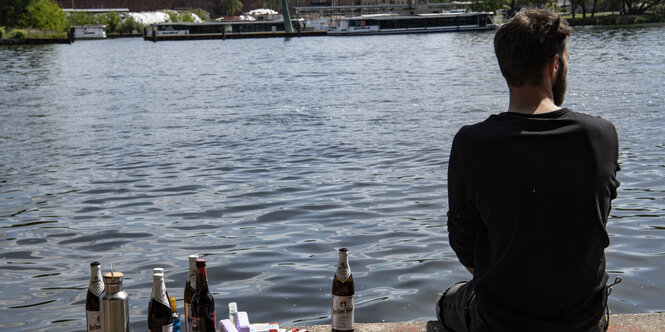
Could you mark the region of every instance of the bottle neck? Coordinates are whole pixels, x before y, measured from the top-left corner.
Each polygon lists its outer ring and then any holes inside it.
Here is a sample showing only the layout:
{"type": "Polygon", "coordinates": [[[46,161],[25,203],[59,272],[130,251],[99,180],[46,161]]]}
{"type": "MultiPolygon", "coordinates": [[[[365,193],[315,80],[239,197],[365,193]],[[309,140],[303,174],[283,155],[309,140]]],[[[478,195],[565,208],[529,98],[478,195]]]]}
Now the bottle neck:
{"type": "Polygon", "coordinates": [[[197,266],[196,269],[196,291],[199,292],[199,291],[204,292],[208,290],[207,275],[205,266],[197,266]]]}
{"type": "Polygon", "coordinates": [[[189,259],[189,271],[188,280],[192,288],[196,289],[196,285],[197,273],[196,262],[197,258],[195,255],[194,257],[190,256],[189,259]]]}
{"type": "Polygon", "coordinates": [[[100,296],[104,289],[104,285],[102,280],[101,269],[100,265],[92,265],[91,267],[91,271],[89,287],[88,289],[94,294],[97,296],[100,296]]]}
{"type": "Polygon", "coordinates": [[[163,274],[153,274],[153,286],[152,293],[151,297],[167,306],[171,305],[166,295],[166,289],[163,274]]]}
{"type": "Polygon", "coordinates": [[[340,250],[339,255],[338,268],[337,266],[336,275],[339,280],[343,282],[346,281],[351,274],[351,272],[348,261],[348,255],[347,251],[340,250]]]}
{"type": "Polygon", "coordinates": [[[118,283],[113,282],[115,283],[105,283],[105,289],[107,293],[112,294],[117,293],[123,290],[122,282],[116,282],[118,283]]]}

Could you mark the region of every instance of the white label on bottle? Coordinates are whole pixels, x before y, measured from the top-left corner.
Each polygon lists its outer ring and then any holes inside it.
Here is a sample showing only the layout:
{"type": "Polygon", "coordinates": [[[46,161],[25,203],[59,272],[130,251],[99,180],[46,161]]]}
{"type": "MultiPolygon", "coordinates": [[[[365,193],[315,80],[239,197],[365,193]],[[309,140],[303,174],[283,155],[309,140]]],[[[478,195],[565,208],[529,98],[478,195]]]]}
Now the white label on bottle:
{"type": "Polygon", "coordinates": [[[332,300],[332,328],[338,330],[352,330],[354,321],[354,311],[353,296],[337,296],[333,295],[332,300]]]}
{"type": "Polygon", "coordinates": [[[162,326],[162,328],[161,332],[173,332],[173,324],[167,324],[169,325],[162,326]]]}
{"type": "Polygon", "coordinates": [[[100,311],[86,311],[87,327],[87,331],[101,331],[101,326],[100,311]]]}
{"type": "Polygon", "coordinates": [[[336,274],[340,281],[345,282],[348,278],[351,275],[350,270],[346,262],[340,262],[336,271],[336,274]]]}

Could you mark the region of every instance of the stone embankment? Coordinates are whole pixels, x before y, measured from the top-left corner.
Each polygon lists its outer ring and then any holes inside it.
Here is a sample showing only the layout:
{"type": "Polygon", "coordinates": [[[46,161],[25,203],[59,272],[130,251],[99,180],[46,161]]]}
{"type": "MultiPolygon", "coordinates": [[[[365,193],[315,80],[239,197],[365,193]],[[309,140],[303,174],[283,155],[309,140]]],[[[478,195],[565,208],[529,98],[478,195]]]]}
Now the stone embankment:
{"type": "MultiPolygon", "coordinates": [[[[612,314],[610,317],[610,326],[607,332],[665,332],[665,313],[650,313],[648,314],[612,314]]],[[[382,323],[356,323],[354,326],[354,332],[443,332],[441,325],[435,321],[424,322],[423,320],[418,322],[404,322],[382,323]]],[[[310,332],[331,332],[331,325],[316,325],[314,326],[296,327],[301,330],[305,329],[310,332]]]]}

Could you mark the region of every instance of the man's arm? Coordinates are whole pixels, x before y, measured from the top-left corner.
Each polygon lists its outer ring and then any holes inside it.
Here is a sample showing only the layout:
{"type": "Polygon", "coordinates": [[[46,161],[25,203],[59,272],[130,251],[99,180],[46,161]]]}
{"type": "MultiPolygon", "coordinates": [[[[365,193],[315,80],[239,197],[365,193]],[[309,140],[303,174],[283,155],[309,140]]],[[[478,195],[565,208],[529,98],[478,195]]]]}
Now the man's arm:
{"type": "Polygon", "coordinates": [[[449,235],[449,242],[461,263],[473,274],[474,272],[474,259],[475,241],[480,219],[479,215],[473,203],[473,197],[472,192],[468,178],[468,169],[464,158],[463,127],[454,138],[451,150],[448,168],[448,196],[449,206],[447,227],[449,235]]]}

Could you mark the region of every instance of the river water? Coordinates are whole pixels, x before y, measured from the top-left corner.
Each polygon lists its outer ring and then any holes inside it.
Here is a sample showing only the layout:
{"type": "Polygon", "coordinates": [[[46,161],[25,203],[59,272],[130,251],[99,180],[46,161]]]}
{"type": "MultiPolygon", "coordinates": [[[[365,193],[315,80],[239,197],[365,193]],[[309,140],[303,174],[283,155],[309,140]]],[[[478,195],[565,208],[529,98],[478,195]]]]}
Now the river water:
{"type": "MultiPolygon", "coordinates": [[[[433,320],[435,293],[468,276],[448,245],[445,223],[447,207],[446,172],[451,139],[460,126],[482,120],[507,108],[506,86],[496,64],[491,43],[493,31],[395,36],[187,41],[151,43],[138,39],[80,41],[70,45],[0,46],[0,329],[13,331],[84,330],[84,296],[89,278],[89,262],[97,260],[125,274],[133,330],[145,330],[153,267],[164,267],[169,294],[176,296],[181,313],[188,254],[197,253],[207,258],[209,283],[216,301],[218,319],[227,315],[226,303],[236,301],[253,322],[279,321],[281,325],[321,324],[330,322],[330,289],[339,247],[348,247],[356,288],[356,322],[433,320]]],[[[609,119],[617,126],[621,143],[621,186],[608,225],[612,243],[607,250],[609,278],[620,276],[625,280],[611,295],[611,311],[621,313],[665,311],[665,272],[665,62],[665,25],[625,28],[578,28],[570,42],[569,90],[565,106],[609,119]]]]}

